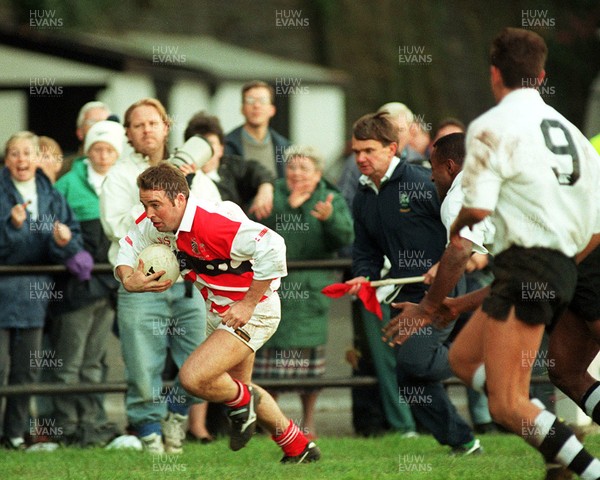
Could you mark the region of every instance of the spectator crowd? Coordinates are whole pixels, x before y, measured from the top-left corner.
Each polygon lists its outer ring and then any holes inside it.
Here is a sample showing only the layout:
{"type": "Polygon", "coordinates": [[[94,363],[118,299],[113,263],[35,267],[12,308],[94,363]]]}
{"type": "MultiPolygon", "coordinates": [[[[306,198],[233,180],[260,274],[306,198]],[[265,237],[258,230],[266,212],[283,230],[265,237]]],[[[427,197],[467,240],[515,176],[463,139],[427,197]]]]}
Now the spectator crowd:
{"type": "MultiPolygon", "coordinates": [[[[108,105],[94,100],[82,106],[74,130],[81,144],[77,153],[65,158],[57,141],[26,131],[16,132],[5,142],[4,165],[0,174],[0,265],[65,265],[66,273],[58,275],[31,273],[1,275],[0,382],[15,386],[42,381],[65,385],[102,384],[107,379],[107,347],[111,334],[119,337],[127,382],[125,430],[108,421],[102,393],[59,395],[37,399],[32,409],[31,394],[8,396],[3,406],[0,432],[4,448],[25,449],[41,444],[104,446],[130,435],[138,439],[140,448],[153,453],[180,453],[186,440],[207,443],[229,430],[226,409],[213,393],[189,387],[190,374],[184,363],[205,341],[219,306],[215,292],[197,288],[187,275],[165,290],[137,292],[125,288],[121,276],[96,272],[93,265],[109,263],[116,267],[131,228],[143,222],[152,203],[140,203],[140,174],[172,160],[167,141],[172,128],[170,117],[159,99],[145,98],[134,101],[120,120],[108,105]]],[[[242,87],[240,107],[246,123],[225,134],[218,117],[201,110],[190,118],[183,139],[186,144],[200,135],[210,152],[197,161],[177,163],[189,186],[190,198],[216,205],[237,205],[250,220],[278,234],[285,242],[286,260],[324,260],[339,257],[352,258],[352,269],[344,274],[352,296],[371,280],[425,275],[425,283],[378,287],[377,295],[384,317],[378,318],[354,297],[352,312],[355,341],[347,357],[355,375],[376,375],[378,386],[353,392],[354,428],[359,435],[375,435],[389,430],[408,438],[427,432],[457,455],[481,451],[479,435],[499,429],[490,416],[486,395],[469,389],[470,422],[459,414],[441,383],[452,375],[448,347],[468,320],[468,315],[392,347],[381,340],[381,329],[399,314],[397,302],[421,303],[435,277],[463,198],[459,196],[465,140],[465,126],[459,119],[445,118],[430,132],[404,103],[390,102],[357,120],[352,127],[351,153],[341,160],[344,168],[339,178],[327,178],[326,161],[313,146],[293,144],[269,125],[276,112],[273,87],[263,81],[252,81],[242,87]]],[[[282,305],[279,326],[256,352],[250,342],[253,380],[311,378],[325,375],[330,301],[320,290],[340,278],[331,270],[316,268],[290,271],[277,288],[282,305]]],[[[458,296],[491,284],[493,259],[486,247],[493,235],[493,224],[469,236],[467,268],[448,295],[458,296]]],[[[300,427],[309,442],[317,438],[317,389],[299,389],[303,415],[300,427]]],[[[155,241],[177,249],[170,231],[157,236],[155,241]]],[[[251,401],[258,392],[241,387],[239,397],[251,401]]],[[[276,392],[262,393],[263,402],[278,401],[276,392]]],[[[231,268],[244,269],[247,261],[236,262],[232,255],[231,268]]],[[[292,457],[284,442],[274,433],[274,440],[292,457]]],[[[192,249],[206,248],[192,241],[192,249]]]]}

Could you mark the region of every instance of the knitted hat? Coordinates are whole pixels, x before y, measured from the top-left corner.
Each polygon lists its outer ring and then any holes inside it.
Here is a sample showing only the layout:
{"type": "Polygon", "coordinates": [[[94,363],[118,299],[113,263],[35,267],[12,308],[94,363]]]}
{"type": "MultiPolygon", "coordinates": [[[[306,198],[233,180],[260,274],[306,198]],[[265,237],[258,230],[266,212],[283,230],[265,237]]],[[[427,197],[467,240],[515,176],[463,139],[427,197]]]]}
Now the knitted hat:
{"type": "Polygon", "coordinates": [[[90,128],[85,137],[84,148],[84,152],[87,153],[90,147],[96,142],[102,141],[107,143],[114,147],[120,157],[122,152],[125,139],[125,131],[122,125],[113,121],[104,120],[96,123],[90,128]]]}

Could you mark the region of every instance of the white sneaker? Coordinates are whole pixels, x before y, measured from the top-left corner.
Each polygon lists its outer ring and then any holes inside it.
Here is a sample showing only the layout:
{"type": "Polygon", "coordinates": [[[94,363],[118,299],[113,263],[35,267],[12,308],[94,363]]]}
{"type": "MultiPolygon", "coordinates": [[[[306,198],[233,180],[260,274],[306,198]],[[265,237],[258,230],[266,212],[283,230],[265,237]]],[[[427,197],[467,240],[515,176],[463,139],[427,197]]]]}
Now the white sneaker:
{"type": "Polygon", "coordinates": [[[153,454],[162,454],[166,451],[163,445],[162,436],[156,433],[153,433],[146,436],[140,438],[143,446],[143,451],[153,454]]]}
{"type": "Polygon", "coordinates": [[[139,451],[143,451],[143,444],[141,440],[137,436],[131,435],[121,435],[110,442],[105,448],[110,450],[111,449],[131,449],[139,451]]]}
{"type": "Polygon", "coordinates": [[[55,442],[40,442],[31,445],[25,450],[27,453],[34,452],[50,452],[54,451],[59,448],[59,444],[55,442]]]}
{"type": "Polygon", "coordinates": [[[178,454],[183,452],[182,443],[186,436],[188,417],[187,415],[181,415],[173,412],[169,412],[166,418],[161,421],[161,424],[164,438],[165,450],[168,453],[178,454]]]}
{"type": "Polygon", "coordinates": [[[6,447],[10,449],[20,450],[24,450],[28,447],[27,446],[23,437],[13,437],[9,438],[5,438],[4,441],[6,447]]]}

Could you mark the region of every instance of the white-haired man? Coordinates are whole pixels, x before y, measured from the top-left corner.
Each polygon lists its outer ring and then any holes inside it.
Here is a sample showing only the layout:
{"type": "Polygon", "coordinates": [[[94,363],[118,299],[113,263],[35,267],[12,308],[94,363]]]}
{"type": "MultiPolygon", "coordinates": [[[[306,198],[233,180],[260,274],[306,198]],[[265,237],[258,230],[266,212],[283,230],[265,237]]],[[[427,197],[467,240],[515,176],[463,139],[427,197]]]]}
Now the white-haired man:
{"type": "Polygon", "coordinates": [[[96,123],[107,119],[111,113],[110,109],[107,104],[99,101],[90,101],[83,105],[80,109],[77,117],[75,134],[79,141],[80,145],[77,152],[73,155],[66,157],[58,174],[58,178],[68,172],[75,161],[81,159],[85,158],[84,143],[85,137],[90,128],[96,123]]]}

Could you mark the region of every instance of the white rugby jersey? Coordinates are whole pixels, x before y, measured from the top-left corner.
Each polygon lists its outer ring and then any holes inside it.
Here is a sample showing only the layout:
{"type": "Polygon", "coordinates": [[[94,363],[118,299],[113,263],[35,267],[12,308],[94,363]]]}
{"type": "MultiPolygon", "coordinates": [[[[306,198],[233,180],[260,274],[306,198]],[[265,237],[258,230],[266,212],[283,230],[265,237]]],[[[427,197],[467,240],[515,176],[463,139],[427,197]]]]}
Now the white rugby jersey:
{"type": "Polygon", "coordinates": [[[126,236],[120,240],[120,246],[115,265],[126,265],[137,268],[137,255],[146,247],[154,243],[165,243],[177,254],[182,275],[188,280],[194,281],[204,297],[210,301],[210,310],[220,313],[226,310],[228,305],[243,298],[253,279],[262,280],[274,279],[262,300],[266,298],[279,287],[281,277],[287,275],[285,242],[281,236],[265,226],[250,220],[237,205],[230,201],[216,203],[206,202],[190,197],[178,231],[174,234],[159,232],[144,213],[137,220],[126,236]]]}
{"type": "MultiPolygon", "coordinates": [[[[446,229],[448,243],[449,239],[450,227],[458,215],[463,204],[464,196],[461,186],[463,172],[461,171],[454,179],[441,205],[440,212],[441,220],[446,229]]],[[[472,251],[477,253],[484,254],[488,253],[486,246],[492,243],[494,235],[494,228],[490,218],[487,218],[472,227],[472,229],[465,227],[460,231],[460,236],[469,240],[473,243],[472,247],[472,251]]]]}
{"type": "Polygon", "coordinates": [[[525,247],[543,247],[558,250],[572,257],[586,246],[592,234],[600,231],[600,157],[579,130],[554,109],[545,104],[536,89],[517,89],[505,96],[498,105],[476,119],[468,128],[466,139],[466,155],[463,172],[464,207],[494,211],[492,217],[496,231],[492,251],[495,255],[513,245],[525,247]]]}

